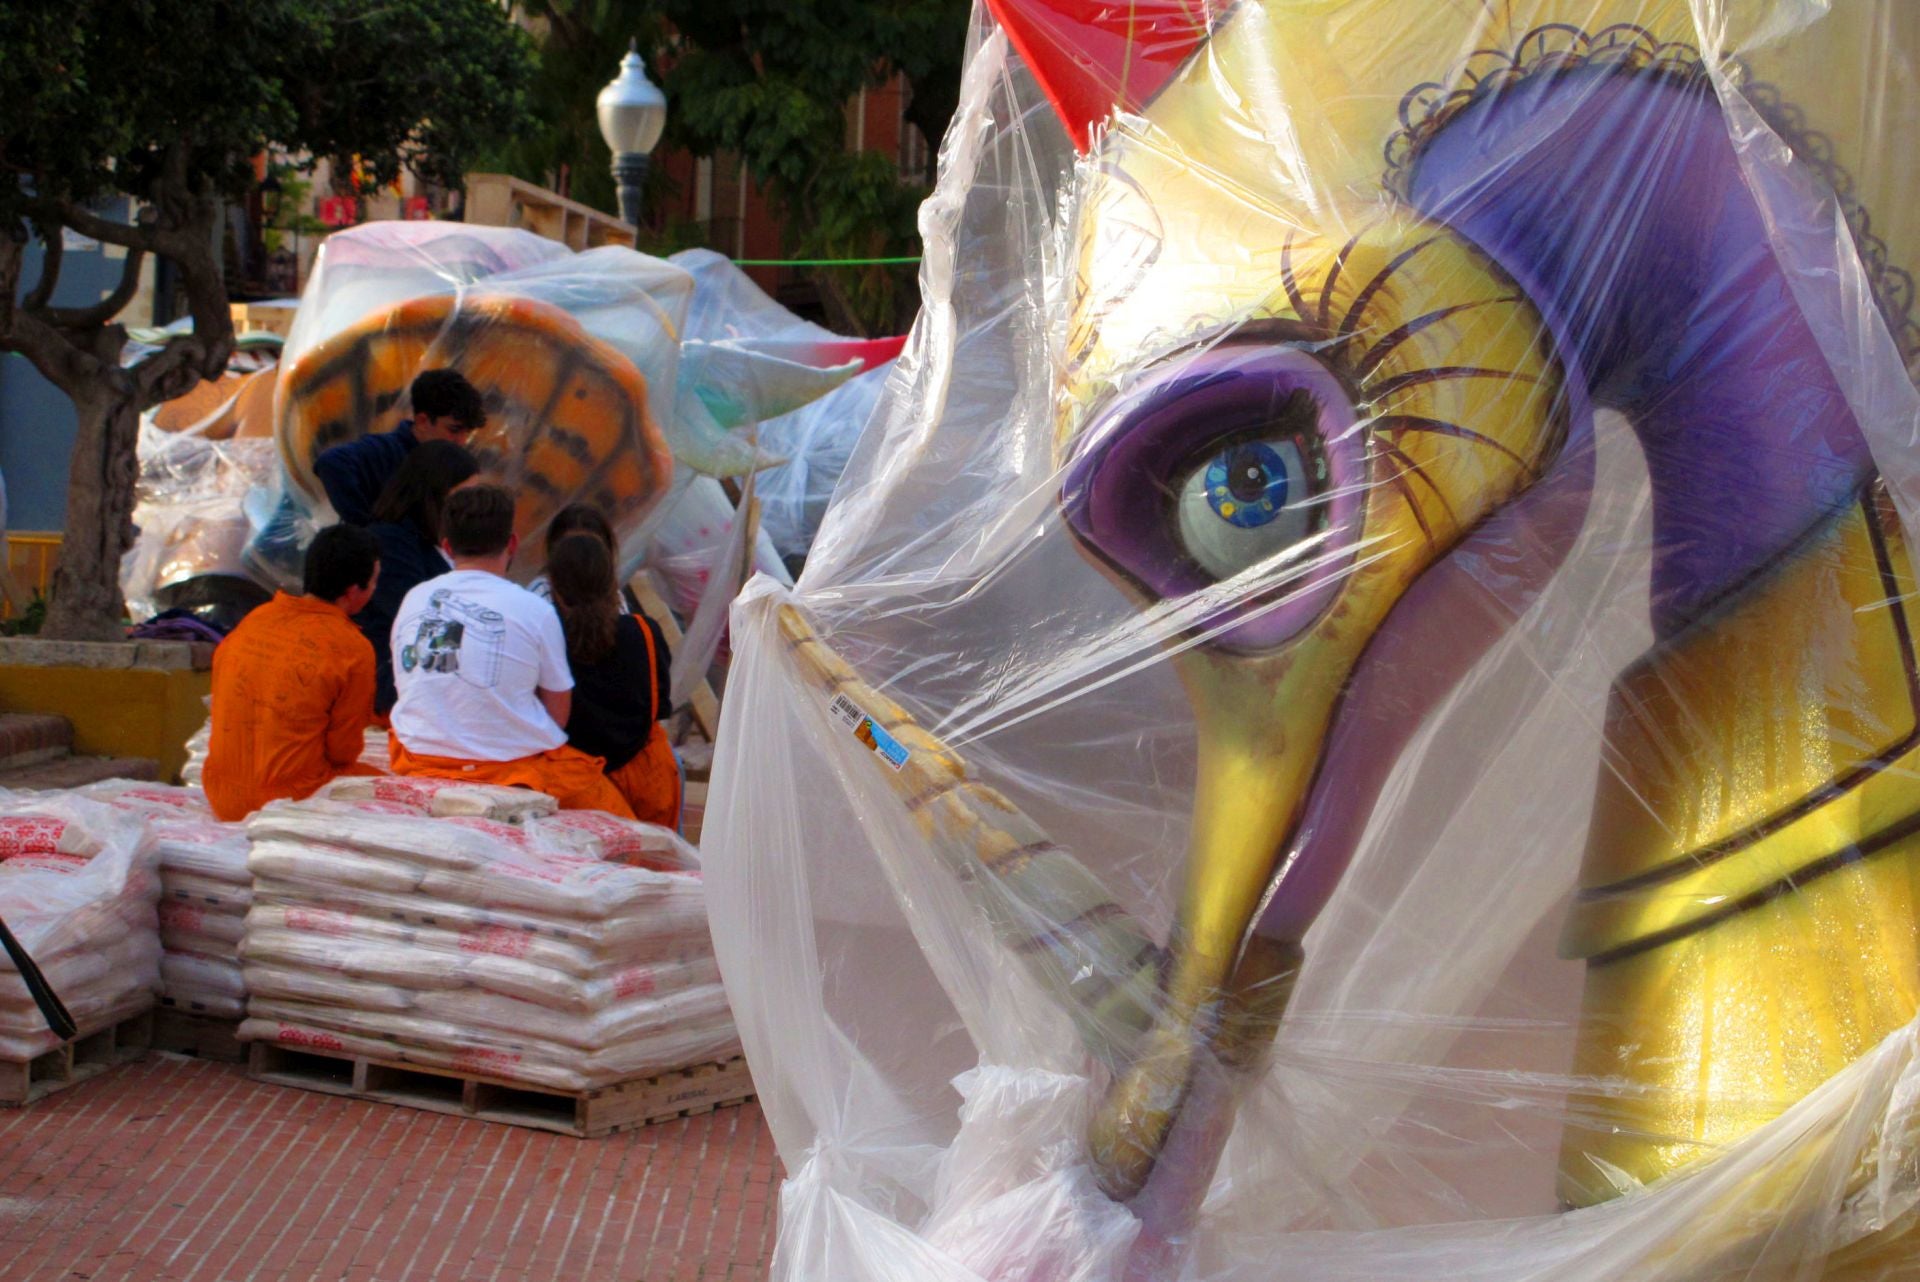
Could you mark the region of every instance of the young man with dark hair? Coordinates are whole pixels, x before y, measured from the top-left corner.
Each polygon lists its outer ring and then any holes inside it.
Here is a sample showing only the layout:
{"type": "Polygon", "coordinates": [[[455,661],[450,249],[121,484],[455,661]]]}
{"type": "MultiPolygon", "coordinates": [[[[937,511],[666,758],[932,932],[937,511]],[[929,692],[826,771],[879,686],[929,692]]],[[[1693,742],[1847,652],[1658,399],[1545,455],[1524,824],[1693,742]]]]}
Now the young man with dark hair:
{"type": "Polygon", "coordinates": [[[567,745],[564,726],[570,714],[573,684],[560,621],[552,606],[505,577],[517,546],[513,496],[502,486],[469,484],[449,494],[441,519],[442,547],[455,569],[412,588],[399,608],[391,639],[397,699],[391,710],[391,759],[394,773],[532,788],[556,797],[563,808],[601,810],[632,819],[632,809],[603,772],[603,761],[567,745]]]}
{"type": "Polygon", "coordinates": [[[448,440],[465,445],[485,424],[486,416],[480,392],[455,369],[433,369],[422,372],[412,382],[408,397],[413,416],[390,432],[368,435],[322,452],[313,468],[341,522],[357,526],[369,525],[377,498],[416,444],[431,440],[448,440]]]}
{"type": "Polygon", "coordinates": [[[350,619],[373,595],[379,572],[377,544],[366,531],[340,524],[321,530],[306,552],[303,596],[278,593],[272,601],[252,611],[215,651],[213,666],[212,729],[202,785],[218,818],[234,822],[276,799],[303,799],[340,774],[372,773],[358,764],[374,711],[375,663],[374,650],[350,619]]]}

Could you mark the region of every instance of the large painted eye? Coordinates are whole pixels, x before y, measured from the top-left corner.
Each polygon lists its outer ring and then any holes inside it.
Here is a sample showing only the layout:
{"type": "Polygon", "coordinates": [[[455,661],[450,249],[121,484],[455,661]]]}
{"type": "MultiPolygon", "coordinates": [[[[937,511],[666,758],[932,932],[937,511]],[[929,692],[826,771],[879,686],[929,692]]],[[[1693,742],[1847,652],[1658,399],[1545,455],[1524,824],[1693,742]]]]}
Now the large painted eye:
{"type": "Polygon", "coordinates": [[[1314,479],[1309,473],[1303,442],[1287,436],[1237,442],[1220,449],[1188,475],[1178,492],[1176,520],[1180,541],[1195,563],[1217,579],[1225,580],[1287,551],[1311,533],[1314,523],[1314,479]]]}
{"type": "Polygon", "coordinates": [[[1171,601],[1205,591],[1216,605],[1196,626],[1210,644],[1238,650],[1267,649],[1291,637],[1327,607],[1344,576],[1362,513],[1362,428],[1343,383],[1309,353],[1290,346],[1248,342],[1225,344],[1163,365],[1103,409],[1088,426],[1064,478],[1062,500],[1069,526],[1087,550],[1150,597],[1171,601]],[[1233,582],[1234,594],[1225,598],[1212,589],[1233,582]]]}

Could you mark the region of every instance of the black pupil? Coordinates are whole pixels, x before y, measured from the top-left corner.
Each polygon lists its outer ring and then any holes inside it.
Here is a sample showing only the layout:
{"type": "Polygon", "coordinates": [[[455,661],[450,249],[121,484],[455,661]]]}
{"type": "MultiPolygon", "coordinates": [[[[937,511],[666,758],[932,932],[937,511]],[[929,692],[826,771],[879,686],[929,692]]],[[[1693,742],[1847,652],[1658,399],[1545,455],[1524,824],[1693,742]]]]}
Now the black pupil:
{"type": "Polygon", "coordinates": [[[1267,471],[1257,454],[1250,447],[1242,446],[1234,450],[1228,461],[1228,488],[1235,499],[1247,503],[1257,501],[1265,495],[1268,483],[1267,471]]]}

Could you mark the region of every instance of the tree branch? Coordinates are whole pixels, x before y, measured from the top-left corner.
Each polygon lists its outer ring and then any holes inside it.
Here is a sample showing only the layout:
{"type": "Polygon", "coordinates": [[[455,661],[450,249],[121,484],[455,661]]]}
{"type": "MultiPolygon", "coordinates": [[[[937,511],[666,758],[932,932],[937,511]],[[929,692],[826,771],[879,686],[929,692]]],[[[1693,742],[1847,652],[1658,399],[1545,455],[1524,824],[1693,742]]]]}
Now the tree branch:
{"type": "Polygon", "coordinates": [[[137,363],[129,372],[136,382],[139,409],[184,394],[202,379],[219,377],[233,349],[232,318],[219,265],[211,247],[212,231],[218,215],[218,203],[208,189],[179,193],[178,204],[185,213],[178,225],[168,228],[163,238],[164,251],[179,269],[193,323],[193,333],[174,337],[158,352],[137,363]]]}
{"type": "Polygon", "coordinates": [[[50,301],[59,277],[64,253],[64,237],[56,233],[49,235],[42,230],[43,256],[39,278],[31,292],[21,301],[20,306],[24,311],[35,313],[42,311],[50,301]]]}
{"type": "Polygon", "coordinates": [[[25,356],[44,377],[70,396],[100,374],[102,366],[94,357],[65,338],[56,328],[39,317],[17,308],[12,315],[10,328],[0,338],[0,344],[25,356]]]}
{"type": "Polygon", "coordinates": [[[139,361],[128,370],[137,388],[137,404],[141,409],[185,394],[199,384],[206,375],[207,346],[197,335],[175,335],[157,352],[139,361]]]}
{"type": "Polygon", "coordinates": [[[23,257],[23,244],[9,235],[0,234],[0,348],[7,344],[13,322],[20,270],[23,257]]]}
{"type": "Polygon", "coordinates": [[[84,329],[102,325],[113,319],[132,299],[137,291],[146,253],[141,250],[132,250],[128,252],[120,280],[112,292],[96,304],[83,308],[43,308],[44,317],[51,323],[65,329],[84,329]]]}
{"type": "Polygon", "coordinates": [[[43,201],[35,202],[35,209],[48,223],[63,224],[90,238],[132,249],[156,251],[161,249],[155,228],[142,224],[127,224],[104,218],[68,201],[43,201]]]}

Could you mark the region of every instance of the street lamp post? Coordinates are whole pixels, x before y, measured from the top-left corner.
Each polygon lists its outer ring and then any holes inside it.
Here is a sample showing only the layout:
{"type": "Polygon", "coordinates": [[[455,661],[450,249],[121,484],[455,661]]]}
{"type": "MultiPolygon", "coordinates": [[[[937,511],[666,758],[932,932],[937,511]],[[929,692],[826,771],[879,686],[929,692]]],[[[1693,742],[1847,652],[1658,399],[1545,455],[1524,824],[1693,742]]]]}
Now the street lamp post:
{"type": "Polygon", "coordinates": [[[637,228],[641,222],[643,189],[652,151],[662,135],[666,116],[666,100],[660,89],[649,81],[633,40],[617,77],[603,88],[596,101],[599,127],[613,155],[612,172],[616,181],[622,219],[637,228]]]}

